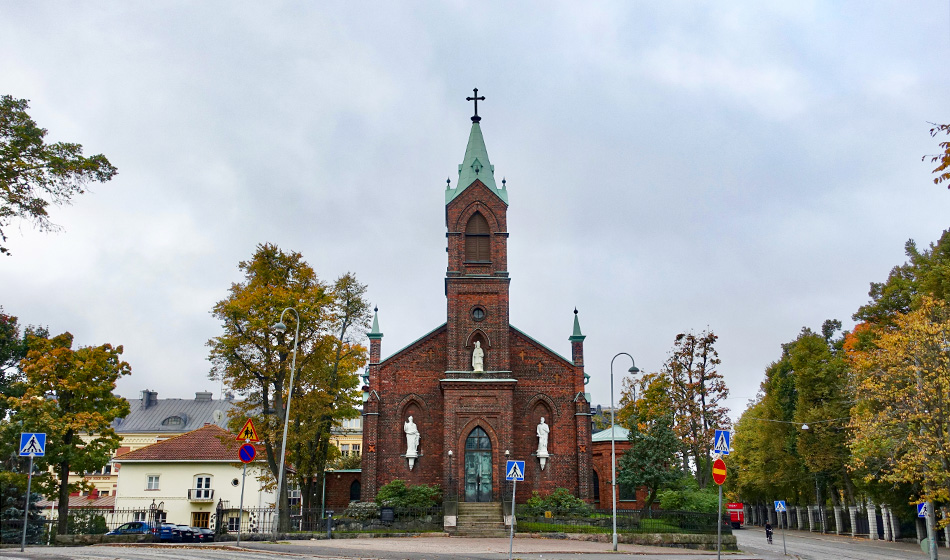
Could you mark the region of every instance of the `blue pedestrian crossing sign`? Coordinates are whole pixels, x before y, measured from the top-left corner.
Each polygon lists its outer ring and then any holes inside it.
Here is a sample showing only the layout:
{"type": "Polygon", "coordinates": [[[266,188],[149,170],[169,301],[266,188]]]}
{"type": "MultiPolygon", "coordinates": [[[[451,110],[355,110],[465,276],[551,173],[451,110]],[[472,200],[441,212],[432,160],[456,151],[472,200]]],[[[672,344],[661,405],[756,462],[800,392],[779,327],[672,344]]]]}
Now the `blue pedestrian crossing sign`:
{"type": "Polygon", "coordinates": [[[513,481],[524,481],[524,473],[525,461],[508,460],[506,466],[506,480],[513,481]]]}
{"type": "Polygon", "coordinates": [[[21,433],[19,452],[19,456],[33,456],[40,457],[45,455],[46,437],[46,433],[21,433]]]}
{"type": "Polygon", "coordinates": [[[774,505],[775,511],[779,513],[788,511],[787,510],[787,508],[785,500],[776,500],[778,501],[774,501],[774,505]]]}
{"type": "Polygon", "coordinates": [[[920,518],[927,518],[927,502],[922,502],[917,504],[917,516],[920,518]]]}
{"type": "Polygon", "coordinates": [[[714,452],[724,455],[728,455],[730,447],[730,430],[716,430],[714,440],[714,452]]]}

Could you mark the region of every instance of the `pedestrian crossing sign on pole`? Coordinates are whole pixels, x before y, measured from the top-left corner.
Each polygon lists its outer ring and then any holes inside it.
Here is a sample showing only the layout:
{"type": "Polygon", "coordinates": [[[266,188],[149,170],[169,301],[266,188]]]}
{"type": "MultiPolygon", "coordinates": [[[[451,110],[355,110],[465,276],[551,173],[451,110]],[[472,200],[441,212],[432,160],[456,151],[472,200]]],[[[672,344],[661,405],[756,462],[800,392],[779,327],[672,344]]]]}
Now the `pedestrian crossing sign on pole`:
{"type": "Polygon", "coordinates": [[[714,452],[724,455],[728,455],[730,448],[730,430],[716,430],[714,440],[714,452]]]}
{"type": "Polygon", "coordinates": [[[785,512],[787,509],[786,502],[783,500],[778,500],[774,502],[775,511],[779,513],[785,512]]]}
{"type": "Polygon", "coordinates": [[[508,460],[506,466],[506,480],[513,481],[524,481],[524,473],[525,461],[508,460]]]}
{"type": "Polygon", "coordinates": [[[21,433],[19,452],[19,456],[31,456],[40,457],[45,455],[46,437],[46,433],[21,433]]]}
{"type": "Polygon", "coordinates": [[[920,518],[927,518],[927,502],[922,502],[917,504],[917,516],[920,518]]]}

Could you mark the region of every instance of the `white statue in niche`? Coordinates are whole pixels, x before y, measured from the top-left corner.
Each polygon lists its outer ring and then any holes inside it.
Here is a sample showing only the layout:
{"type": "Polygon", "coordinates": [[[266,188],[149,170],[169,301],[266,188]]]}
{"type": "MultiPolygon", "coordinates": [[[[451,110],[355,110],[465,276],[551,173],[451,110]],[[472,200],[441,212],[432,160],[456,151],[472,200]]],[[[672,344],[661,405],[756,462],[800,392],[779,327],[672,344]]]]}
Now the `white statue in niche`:
{"type": "Polygon", "coordinates": [[[484,364],[484,352],[480,345],[480,341],[475,341],[475,347],[473,351],[472,360],[473,372],[482,372],[484,364]]]}
{"type": "Polygon", "coordinates": [[[548,442],[550,427],[545,422],[545,418],[542,416],[536,430],[538,441],[537,456],[542,457],[548,457],[548,442]]]}
{"type": "Polygon", "coordinates": [[[411,471],[413,467],[415,459],[418,455],[418,447],[420,439],[420,434],[416,425],[413,421],[413,416],[410,415],[404,425],[404,430],[407,440],[407,449],[406,456],[409,460],[409,467],[411,471]]]}

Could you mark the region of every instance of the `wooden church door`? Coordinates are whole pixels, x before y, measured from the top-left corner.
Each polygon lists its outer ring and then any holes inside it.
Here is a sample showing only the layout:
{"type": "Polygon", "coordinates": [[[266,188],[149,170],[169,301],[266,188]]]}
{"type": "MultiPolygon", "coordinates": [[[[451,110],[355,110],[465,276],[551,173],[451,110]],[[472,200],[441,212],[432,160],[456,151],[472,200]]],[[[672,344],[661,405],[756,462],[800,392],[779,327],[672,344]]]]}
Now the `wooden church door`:
{"type": "Polygon", "coordinates": [[[465,502],[490,502],[492,498],[492,459],[491,442],[486,432],[481,427],[476,427],[467,437],[465,447],[465,502]]]}

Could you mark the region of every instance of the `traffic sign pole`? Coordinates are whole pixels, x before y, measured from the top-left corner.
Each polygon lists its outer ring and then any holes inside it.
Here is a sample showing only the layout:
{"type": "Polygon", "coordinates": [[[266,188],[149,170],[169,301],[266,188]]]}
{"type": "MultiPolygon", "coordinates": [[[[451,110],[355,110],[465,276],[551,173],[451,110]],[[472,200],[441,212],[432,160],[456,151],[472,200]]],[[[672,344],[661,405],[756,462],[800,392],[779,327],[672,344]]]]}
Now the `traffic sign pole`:
{"type": "Polygon", "coordinates": [[[509,553],[508,560],[512,560],[513,538],[514,529],[515,523],[515,503],[517,478],[513,478],[513,490],[512,495],[511,516],[510,535],[509,546],[509,553]]]}
{"type": "Polygon", "coordinates": [[[30,507],[31,483],[33,471],[33,461],[34,455],[30,454],[28,482],[24,512],[23,528],[22,533],[21,548],[21,552],[25,552],[27,529],[28,515],[30,507]]]}
{"type": "Polygon", "coordinates": [[[721,539],[722,517],[722,486],[720,483],[718,494],[718,511],[717,534],[717,560],[721,560],[721,539]]]}
{"type": "MultiPolygon", "coordinates": [[[[243,460],[243,457],[241,457],[243,463],[241,487],[239,506],[239,512],[237,532],[236,546],[240,547],[241,528],[243,517],[243,505],[245,484],[247,465],[248,462],[243,460]]],[[[250,444],[249,440],[245,440],[245,446],[250,444]]],[[[250,423],[251,419],[248,419],[248,423],[250,423]]],[[[251,428],[253,431],[253,426],[251,423],[251,428]]]]}

